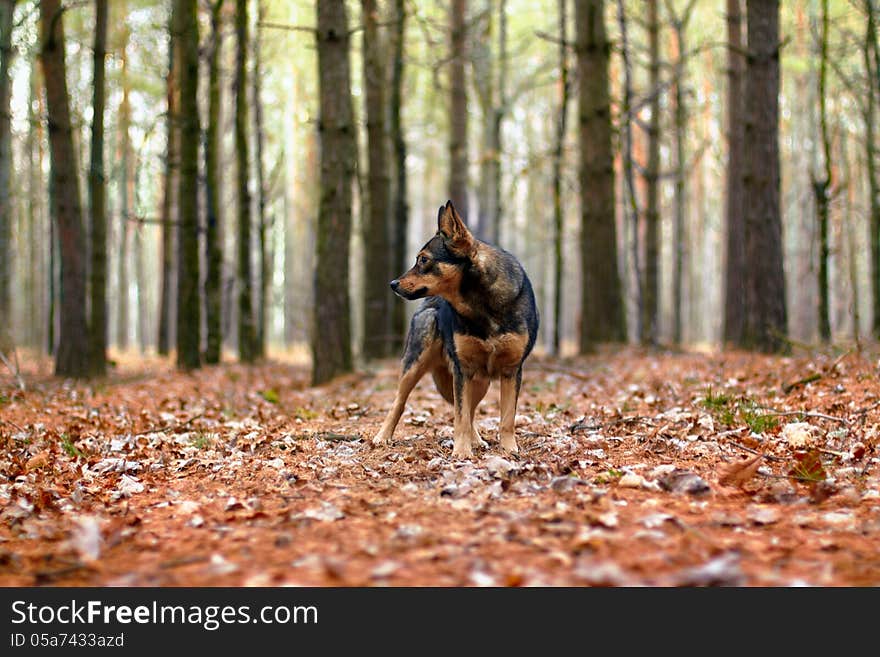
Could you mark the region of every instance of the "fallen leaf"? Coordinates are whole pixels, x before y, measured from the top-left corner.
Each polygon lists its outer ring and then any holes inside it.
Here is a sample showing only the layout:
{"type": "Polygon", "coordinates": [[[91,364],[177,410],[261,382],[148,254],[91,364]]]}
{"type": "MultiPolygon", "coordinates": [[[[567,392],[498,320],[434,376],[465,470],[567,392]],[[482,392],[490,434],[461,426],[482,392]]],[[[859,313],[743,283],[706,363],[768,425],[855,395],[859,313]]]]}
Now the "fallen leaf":
{"type": "Polygon", "coordinates": [[[815,428],[808,423],[802,422],[785,424],[782,428],[781,435],[793,449],[802,449],[811,445],[816,441],[815,428]]]}
{"type": "Polygon", "coordinates": [[[718,468],[719,476],[718,480],[719,484],[729,486],[737,485],[742,486],[755,475],[760,465],[763,455],[758,455],[750,458],[725,464],[718,468]]]}
{"type": "Polygon", "coordinates": [[[709,492],[711,489],[707,483],[700,477],[696,474],[690,471],[681,469],[677,469],[672,472],[659,479],[660,486],[665,490],[675,493],[686,493],[692,495],[701,495],[709,492]]]}
{"type": "Polygon", "coordinates": [[[824,480],[827,476],[822,464],[820,452],[816,449],[806,451],[798,451],[794,453],[795,464],[789,469],[788,474],[792,477],[802,481],[811,482],[818,482],[824,480]]]}

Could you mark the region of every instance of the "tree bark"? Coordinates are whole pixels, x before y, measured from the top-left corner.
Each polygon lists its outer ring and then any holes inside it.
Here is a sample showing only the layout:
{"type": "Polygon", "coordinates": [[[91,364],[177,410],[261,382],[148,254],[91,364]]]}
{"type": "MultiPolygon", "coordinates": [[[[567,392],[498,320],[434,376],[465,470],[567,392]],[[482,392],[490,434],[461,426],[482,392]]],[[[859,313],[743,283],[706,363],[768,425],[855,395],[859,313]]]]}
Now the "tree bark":
{"type": "Polygon", "coordinates": [[[314,287],[314,322],[312,334],[313,384],[320,384],[338,375],[352,370],[351,325],[349,287],[349,246],[352,218],[352,184],[356,151],[349,68],[349,31],[344,0],[323,0],[317,4],[317,39],[320,98],[320,115],[318,128],[320,144],[320,190],[314,287]]]}
{"type": "Polygon", "coordinates": [[[564,212],[562,200],[562,168],[564,156],[564,149],[568,118],[568,104],[570,92],[567,33],[567,8],[568,0],[558,0],[558,25],[559,35],[558,56],[560,76],[559,81],[559,103],[557,111],[556,131],[553,158],[552,187],[554,220],[554,280],[552,353],[557,356],[561,355],[562,321],[563,239],[564,235],[564,212]]]}
{"type": "Polygon", "coordinates": [[[823,170],[820,177],[813,174],[812,185],[816,207],[819,241],[818,292],[818,314],[820,339],[827,343],[831,338],[829,273],[830,244],[829,239],[830,195],[832,184],[832,166],[831,143],[829,132],[827,114],[827,83],[829,27],[828,0],[821,0],[821,25],[819,51],[819,68],[818,91],[820,143],[822,148],[823,170]]]}
{"type": "Polygon", "coordinates": [[[177,179],[180,135],[178,121],[180,55],[175,27],[169,23],[168,70],[166,80],[166,150],[163,195],[161,209],[161,252],[159,322],[157,351],[161,355],[168,355],[172,344],[176,344],[176,269],[175,250],[177,231],[176,221],[171,218],[175,213],[178,180],[177,179]]]}
{"type": "Polygon", "coordinates": [[[65,46],[62,11],[59,0],[42,0],[40,4],[42,61],[46,91],[51,162],[51,193],[54,198],[54,216],[60,242],[62,306],[55,371],[58,376],[85,378],[90,374],[90,341],[86,313],[86,284],[85,241],[81,200],[69,104],[64,54],[65,46]]]}
{"type": "Polygon", "coordinates": [[[450,23],[451,29],[449,75],[449,123],[450,129],[449,152],[449,196],[461,216],[467,219],[468,213],[468,197],[467,193],[468,181],[468,120],[467,97],[465,77],[465,65],[468,55],[467,51],[466,0],[452,0],[450,7],[450,23]]]}
{"type": "Polygon", "coordinates": [[[247,5],[249,0],[236,0],[236,38],[237,44],[235,82],[236,101],[235,106],[235,145],[237,161],[238,217],[238,281],[239,285],[238,304],[239,308],[238,325],[239,358],[242,362],[251,363],[257,358],[255,322],[252,291],[251,242],[251,197],[249,186],[248,116],[247,71],[248,26],[247,5]]]}
{"type": "Polygon", "coordinates": [[[206,208],[205,258],[206,268],[205,286],[206,340],[205,363],[216,364],[220,362],[222,350],[222,299],[223,225],[221,212],[220,153],[219,135],[221,118],[219,57],[222,45],[222,28],[221,21],[223,0],[215,0],[211,6],[211,39],[209,60],[208,119],[205,148],[206,208]]]}
{"type": "Polygon", "coordinates": [[[10,68],[13,55],[12,36],[15,0],[0,0],[0,351],[4,351],[12,342],[11,282],[13,257],[11,240],[12,202],[11,174],[12,169],[11,130],[11,84],[10,68]]]}
{"type": "Polygon", "coordinates": [[[107,231],[104,154],[105,67],[108,20],[108,0],[95,0],[96,16],[93,57],[93,111],[90,162],[88,180],[91,223],[91,252],[90,291],[91,298],[90,319],[92,346],[91,358],[94,375],[100,376],[106,373],[107,320],[106,286],[107,282],[107,231]]]}
{"type": "Polygon", "coordinates": [[[746,81],[746,129],[745,133],[746,171],[744,182],[746,230],[746,321],[742,346],[768,352],[779,351],[786,347],[787,318],[783,264],[781,219],[779,202],[780,176],[778,139],[779,49],[779,0],[747,0],[748,43],[749,47],[746,81]]]}
{"type": "Polygon", "coordinates": [[[174,3],[175,25],[180,45],[181,62],[180,71],[180,168],[178,188],[178,213],[179,235],[178,268],[177,343],[177,366],[185,371],[200,367],[200,341],[201,313],[199,292],[198,195],[198,150],[200,138],[200,125],[198,108],[199,38],[196,0],[178,0],[174,3]]]}
{"type": "Polygon", "coordinates": [[[745,59],[742,54],[745,47],[742,31],[742,21],[741,0],[727,0],[728,70],[727,113],[728,163],[726,175],[726,198],[725,213],[727,233],[726,238],[726,258],[724,328],[724,339],[726,343],[739,344],[742,339],[745,314],[745,238],[743,172],[745,154],[743,149],[745,128],[744,117],[744,87],[745,59]]]}
{"type": "Polygon", "coordinates": [[[876,136],[875,129],[877,95],[880,91],[880,55],[877,44],[877,18],[872,0],[865,0],[866,16],[865,36],[862,49],[863,61],[867,79],[867,100],[864,106],[866,164],[868,183],[870,216],[869,221],[871,257],[871,292],[873,312],[872,331],[874,337],[880,339],[880,181],[878,181],[876,136]]]}
{"type": "MultiPolygon", "coordinates": [[[[255,345],[255,357],[263,358],[266,352],[267,328],[269,305],[269,286],[271,274],[271,250],[270,238],[271,223],[267,217],[268,194],[263,157],[265,138],[261,89],[262,79],[261,39],[259,29],[253,39],[254,58],[252,82],[253,92],[255,141],[256,149],[255,155],[258,193],[258,206],[257,229],[259,261],[259,293],[257,309],[255,345]]],[[[262,22],[265,11],[263,2],[258,0],[258,23],[262,22]]]]}
{"type": "Polygon", "coordinates": [[[387,137],[385,123],[386,104],[384,91],[385,75],[380,42],[378,12],[376,0],[362,0],[363,31],[363,70],[365,90],[365,111],[367,134],[368,166],[368,202],[363,227],[365,258],[365,293],[363,354],[366,359],[388,356],[391,342],[391,308],[392,296],[387,283],[402,272],[392,273],[391,244],[389,229],[389,200],[390,182],[387,152],[387,137]]]}
{"type": "Polygon", "coordinates": [[[128,71],[128,52],[130,32],[126,24],[122,26],[123,37],[120,52],[122,97],[118,112],[118,122],[119,184],[120,204],[118,262],[118,292],[116,301],[118,307],[116,339],[117,347],[121,350],[128,349],[130,332],[130,255],[134,192],[133,179],[133,157],[130,132],[131,122],[131,83],[128,71]]]}
{"type": "Polygon", "coordinates": [[[578,73],[580,82],[579,96],[581,230],[582,295],[579,344],[581,353],[591,352],[597,343],[624,341],[626,336],[624,306],[617,260],[617,233],[615,216],[614,175],[608,65],[611,45],[606,36],[604,21],[604,4],[602,0],[577,0],[576,7],[578,73]]]}
{"type": "Polygon", "coordinates": [[[658,6],[658,0],[648,0],[648,10],[649,72],[650,118],[647,129],[648,147],[648,156],[644,175],[645,183],[645,257],[643,298],[644,312],[642,341],[653,346],[658,345],[659,333],[659,308],[660,286],[659,264],[660,244],[660,204],[659,193],[661,129],[660,118],[661,99],[660,60],[660,26],[658,6]]]}
{"type": "MultiPolygon", "coordinates": [[[[402,98],[404,79],[404,64],[406,12],[403,0],[394,0],[394,28],[391,83],[390,91],[389,134],[393,152],[395,180],[391,237],[392,241],[389,280],[396,278],[406,270],[409,256],[407,251],[408,203],[407,197],[406,144],[402,120],[402,98]]],[[[392,339],[389,345],[389,353],[398,353],[402,350],[406,327],[406,317],[405,304],[399,300],[392,299],[392,339]]]]}

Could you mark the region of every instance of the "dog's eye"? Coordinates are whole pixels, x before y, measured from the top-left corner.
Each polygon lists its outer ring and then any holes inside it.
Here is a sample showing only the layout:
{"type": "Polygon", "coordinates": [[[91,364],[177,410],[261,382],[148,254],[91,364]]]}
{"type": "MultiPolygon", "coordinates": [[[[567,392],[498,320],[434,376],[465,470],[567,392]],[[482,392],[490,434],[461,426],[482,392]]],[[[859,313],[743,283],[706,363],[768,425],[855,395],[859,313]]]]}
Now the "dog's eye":
{"type": "Polygon", "coordinates": [[[421,255],[417,257],[417,265],[422,266],[423,266],[428,262],[428,258],[423,255],[421,255]]]}

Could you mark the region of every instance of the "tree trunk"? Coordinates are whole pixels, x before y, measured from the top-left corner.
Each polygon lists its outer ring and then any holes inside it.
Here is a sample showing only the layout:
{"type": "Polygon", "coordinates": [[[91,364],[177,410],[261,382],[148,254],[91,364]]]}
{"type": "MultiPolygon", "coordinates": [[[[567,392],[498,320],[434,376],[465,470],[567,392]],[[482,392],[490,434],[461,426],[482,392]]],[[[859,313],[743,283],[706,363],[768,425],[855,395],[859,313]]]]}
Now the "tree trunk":
{"type": "Polygon", "coordinates": [[[830,308],[829,301],[830,290],[829,269],[830,247],[829,237],[830,197],[832,178],[831,141],[828,128],[827,109],[827,83],[829,27],[828,0],[822,0],[821,28],[819,50],[819,77],[818,84],[819,124],[823,163],[822,177],[812,176],[812,185],[816,207],[819,241],[818,294],[819,339],[827,343],[831,338],[830,308]]]}
{"type": "Polygon", "coordinates": [[[623,181],[623,210],[624,226],[630,226],[632,233],[631,241],[632,277],[635,301],[635,334],[641,342],[647,341],[643,321],[644,312],[640,260],[639,216],[640,212],[634,175],[632,124],[632,70],[630,60],[630,50],[624,0],[617,0],[618,20],[620,32],[620,48],[623,71],[623,94],[619,129],[622,143],[621,150],[623,181]]]}
{"type": "Polygon", "coordinates": [[[403,272],[392,272],[389,226],[389,194],[390,188],[385,121],[386,104],[384,92],[385,76],[380,40],[377,4],[375,0],[362,0],[363,32],[363,57],[368,160],[368,206],[363,225],[365,260],[365,305],[363,354],[366,359],[388,356],[391,342],[391,308],[392,296],[387,283],[403,272]]]}
{"type": "MultiPolygon", "coordinates": [[[[254,55],[253,74],[253,92],[255,141],[256,147],[255,155],[258,193],[258,222],[259,276],[259,298],[257,310],[257,320],[255,343],[255,356],[259,358],[265,357],[267,336],[266,336],[269,306],[269,286],[271,274],[271,258],[270,237],[271,223],[267,217],[268,191],[265,176],[263,153],[265,138],[261,92],[261,66],[261,40],[259,29],[253,40],[254,55]]],[[[258,23],[263,21],[265,10],[263,2],[258,0],[258,23]]]]}
{"type": "Polygon", "coordinates": [[[562,170],[567,123],[570,85],[569,79],[567,31],[567,0],[558,0],[558,23],[559,35],[558,56],[560,76],[559,81],[559,105],[557,111],[556,132],[553,159],[552,184],[554,221],[554,280],[552,353],[557,356],[561,355],[562,319],[563,239],[564,235],[564,212],[562,200],[562,170]]]}
{"type": "Polygon", "coordinates": [[[312,334],[313,384],[323,383],[337,375],[352,370],[351,325],[349,287],[349,246],[352,218],[352,183],[356,156],[355,133],[352,111],[349,66],[349,33],[344,0],[324,0],[317,4],[317,37],[320,102],[319,132],[321,169],[314,291],[314,322],[312,334]]]}
{"type": "Polygon", "coordinates": [[[108,0],[95,0],[96,18],[93,57],[93,109],[90,164],[88,179],[91,226],[91,249],[90,292],[91,296],[90,321],[92,344],[91,358],[94,375],[102,376],[106,371],[107,321],[107,301],[106,296],[107,274],[107,230],[104,155],[105,66],[108,20],[108,0]]]}
{"type": "Polygon", "coordinates": [[[617,243],[614,190],[614,173],[608,68],[611,45],[606,36],[604,21],[604,4],[602,0],[576,0],[578,74],[580,82],[579,99],[581,225],[582,301],[580,325],[580,353],[590,352],[598,342],[625,340],[626,334],[624,307],[617,261],[617,243]]]}
{"type": "Polygon", "coordinates": [[[742,31],[742,21],[741,0],[727,0],[728,70],[727,113],[728,161],[726,184],[726,204],[725,209],[727,233],[726,240],[726,256],[724,334],[725,343],[739,344],[742,339],[745,314],[745,243],[743,174],[744,160],[744,84],[745,60],[742,54],[745,47],[742,31]]]}
{"type": "Polygon", "coordinates": [[[157,350],[160,355],[168,355],[172,344],[176,344],[176,269],[175,248],[178,231],[176,221],[172,218],[176,207],[178,160],[180,134],[177,115],[179,99],[179,76],[180,57],[176,28],[170,23],[169,30],[168,71],[166,81],[166,151],[163,195],[161,209],[161,283],[159,309],[160,313],[157,350]]]}
{"type": "Polygon", "coordinates": [[[868,182],[870,216],[869,220],[871,259],[871,292],[873,311],[872,334],[880,340],[880,181],[878,181],[875,123],[877,94],[880,93],[880,53],[877,46],[877,20],[872,0],[865,0],[866,28],[862,51],[867,80],[867,99],[864,108],[866,163],[868,182]]]}
{"type": "Polygon", "coordinates": [[[187,370],[200,367],[200,338],[201,314],[199,293],[198,194],[198,150],[200,138],[200,124],[198,110],[199,39],[196,0],[178,0],[174,3],[175,25],[180,45],[181,64],[180,69],[180,168],[178,190],[178,212],[179,234],[178,268],[177,343],[177,364],[179,368],[187,370]]]}
{"type": "Polygon", "coordinates": [[[11,284],[13,256],[11,238],[12,206],[11,182],[12,162],[11,137],[11,83],[10,68],[13,55],[12,36],[15,0],[0,0],[0,352],[5,351],[8,345],[12,345],[12,325],[11,284]]]}
{"type": "Polygon", "coordinates": [[[28,316],[32,339],[30,344],[42,352],[45,348],[45,324],[46,292],[48,285],[46,273],[46,251],[48,246],[46,237],[45,216],[42,200],[45,190],[42,172],[43,155],[41,123],[35,110],[35,104],[39,103],[40,85],[38,81],[38,64],[34,62],[30,65],[28,111],[28,129],[26,142],[28,189],[28,204],[29,234],[28,247],[29,277],[31,292],[28,316]]]}
{"type": "Polygon", "coordinates": [[[645,256],[643,302],[644,310],[642,342],[656,346],[659,338],[659,320],[660,276],[659,272],[660,236],[660,202],[659,193],[661,129],[660,118],[661,99],[660,60],[660,26],[657,0],[648,0],[649,79],[650,109],[650,118],[647,129],[648,147],[648,155],[644,176],[645,186],[645,256]]]}
{"type": "Polygon", "coordinates": [[[242,362],[251,363],[257,358],[255,321],[252,294],[251,244],[251,197],[249,187],[249,176],[247,66],[248,19],[247,12],[248,0],[236,0],[236,35],[237,43],[235,85],[236,98],[235,135],[235,144],[237,160],[238,216],[238,258],[239,308],[238,327],[239,357],[242,362]]]}
{"type": "Polygon", "coordinates": [[[118,262],[118,287],[117,302],[118,306],[117,327],[117,347],[121,350],[127,349],[130,335],[130,282],[129,259],[133,214],[133,157],[130,132],[131,122],[131,109],[130,98],[131,86],[128,70],[129,29],[124,24],[123,29],[123,42],[120,51],[122,97],[118,112],[119,152],[119,183],[120,205],[118,262]]]}
{"type": "Polygon", "coordinates": [[[687,173],[686,136],[689,118],[684,92],[686,69],[686,43],[685,34],[689,11],[683,17],[675,16],[671,17],[673,29],[675,33],[675,60],[673,66],[673,106],[674,124],[673,135],[675,159],[673,239],[672,301],[673,309],[673,343],[680,344],[683,339],[683,309],[686,251],[688,238],[686,229],[687,173]]]}
{"type": "Polygon", "coordinates": [[[767,352],[779,351],[786,346],[785,338],[787,321],[783,264],[780,206],[779,202],[780,182],[778,135],[779,55],[779,0],[747,0],[748,43],[749,47],[745,92],[746,110],[745,150],[747,159],[744,185],[746,229],[746,323],[744,330],[743,346],[767,352]]]}
{"type": "Polygon", "coordinates": [[[206,201],[205,261],[206,265],[205,290],[206,328],[206,344],[205,361],[209,364],[220,363],[222,350],[222,281],[223,249],[223,225],[221,213],[220,152],[220,143],[219,139],[221,118],[219,57],[222,45],[222,34],[221,15],[224,0],[215,0],[211,7],[211,39],[209,61],[208,120],[205,149],[206,201]]]}
{"type": "MultiPolygon", "coordinates": [[[[407,195],[406,146],[402,121],[402,98],[404,79],[404,62],[406,14],[404,0],[394,0],[394,28],[391,84],[390,92],[389,135],[393,150],[395,178],[391,237],[392,241],[389,280],[396,278],[406,270],[409,257],[407,250],[408,205],[407,195]]],[[[400,300],[392,298],[392,340],[389,344],[389,353],[397,353],[401,351],[406,330],[406,305],[400,300]]]]}
{"type": "Polygon", "coordinates": [[[450,139],[449,144],[449,197],[461,215],[466,219],[468,215],[468,197],[467,193],[468,181],[468,120],[467,97],[465,77],[465,64],[467,56],[466,0],[452,0],[450,11],[451,38],[450,43],[449,82],[450,103],[449,112],[450,139]]]}
{"type": "Polygon", "coordinates": [[[54,198],[54,216],[60,242],[61,268],[61,318],[55,371],[56,375],[83,378],[90,374],[90,341],[86,313],[86,282],[85,241],[81,200],[69,104],[64,55],[65,49],[63,18],[59,0],[44,0],[40,3],[42,59],[46,91],[51,161],[51,193],[54,198]]]}

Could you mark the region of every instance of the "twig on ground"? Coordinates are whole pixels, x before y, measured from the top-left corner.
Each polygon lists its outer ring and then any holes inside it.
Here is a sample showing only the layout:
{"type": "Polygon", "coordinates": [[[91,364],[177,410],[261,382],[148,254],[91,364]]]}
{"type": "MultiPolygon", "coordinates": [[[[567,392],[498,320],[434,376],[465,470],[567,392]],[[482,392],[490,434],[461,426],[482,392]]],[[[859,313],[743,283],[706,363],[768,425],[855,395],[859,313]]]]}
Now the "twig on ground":
{"type": "Polygon", "coordinates": [[[23,378],[21,375],[17,355],[13,347],[12,353],[15,363],[11,362],[6,355],[0,350],[0,359],[14,377],[19,388],[23,392],[27,389],[23,378]]]}
{"type": "Polygon", "coordinates": [[[726,442],[738,448],[753,454],[762,456],[765,459],[773,461],[782,462],[786,461],[786,459],[767,454],[753,449],[739,443],[731,440],[726,442]]]}
{"type": "Polygon", "coordinates": [[[770,411],[765,415],[774,416],[801,416],[827,420],[837,422],[848,427],[850,423],[847,419],[816,412],[804,411],[779,411],[770,407],[763,406],[759,406],[760,409],[770,411]]]}

